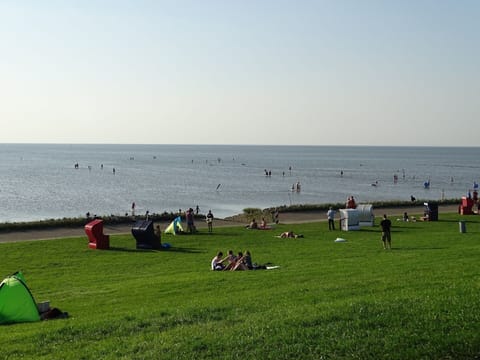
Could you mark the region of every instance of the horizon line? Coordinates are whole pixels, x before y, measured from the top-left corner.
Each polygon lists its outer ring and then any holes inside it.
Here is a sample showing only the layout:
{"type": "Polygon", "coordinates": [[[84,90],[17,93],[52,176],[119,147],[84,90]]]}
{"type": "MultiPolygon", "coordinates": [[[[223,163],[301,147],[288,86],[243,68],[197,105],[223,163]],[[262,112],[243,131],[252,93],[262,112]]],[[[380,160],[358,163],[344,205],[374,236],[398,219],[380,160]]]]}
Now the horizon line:
{"type": "Polygon", "coordinates": [[[95,146],[99,145],[102,146],[114,145],[127,146],[234,146],[270,147],[347,147],[359,147],[382,148],[479,148],[480,146],[466,145],[386,145],[354,144],[338,144],[334,145],[330,144],[248,144],[236,143],[232,144],[218,143],[142,143],[112,143],[108,142],[104,143],[89,143],[77,142],[73,143],[63,142],[0,142],[0,145],[77,145],[86,146],[90,145],[95,146]]]}

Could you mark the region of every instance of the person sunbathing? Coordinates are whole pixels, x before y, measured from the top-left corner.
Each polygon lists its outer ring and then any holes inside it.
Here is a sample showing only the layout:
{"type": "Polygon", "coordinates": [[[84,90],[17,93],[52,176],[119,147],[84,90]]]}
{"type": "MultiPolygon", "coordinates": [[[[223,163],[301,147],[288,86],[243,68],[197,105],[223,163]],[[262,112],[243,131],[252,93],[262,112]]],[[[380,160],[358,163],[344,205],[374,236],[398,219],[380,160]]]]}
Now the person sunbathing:
{"type": "Polygon", "coordinates": [[[287,232],[283,232],[280,236],[280,238],[302,238],[305,237],[301,234],[294,234],[294,232],[293,231],[289,231],[287,232]]]}

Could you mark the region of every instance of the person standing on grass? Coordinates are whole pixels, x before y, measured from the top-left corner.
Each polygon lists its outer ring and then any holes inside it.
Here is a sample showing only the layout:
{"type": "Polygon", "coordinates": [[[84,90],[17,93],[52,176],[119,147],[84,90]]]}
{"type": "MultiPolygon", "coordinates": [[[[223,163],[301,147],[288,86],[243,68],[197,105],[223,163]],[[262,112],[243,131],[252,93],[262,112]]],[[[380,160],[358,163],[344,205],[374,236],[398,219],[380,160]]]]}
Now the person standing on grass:
{"type": "Polygon", "coordinates": [[[328,221],[329,230],[335,230],[334,220],[335,216],[335,209],[334,211],[332,207],[330,207],[327,213],[327,217],[328,221]]]}
{"type": "Polygon", "coordinates": [[[186,214],[187,228],[189,233],[192,234],[195,232],[194,217],[193,208],[189,208],[186,212],[186,214]]]}
{"type": "Polygon", "coordinates": [[[159,225],[156,225],[155,231],[154,232],[155,236],[159,241],[161,244],[161,230],[159,225]]]}
{"type": "Polygon", "coordinates": [[[380,225],[382,229],[382,234],[381,238],[383,243],[383,248],[386,249],[391,249],[391,221],[388,219],[386,214],[384,214],[383,217],[382,222],[381,220],[380,225]]]}
{"type": "Polygon", "coordinates": [[[211,233],[212,233],[213,229],[213,221],[214,217],[211,211],[212,210],[209,210],[206,216],[206,220],[208,227],[208,232],[211,233]]]}
{"type": "Polygon", "coordinates": [[[278,209],[275,209],[274,218],[275,225],[276,223],[278,226],[279,222],[279,213],[278,209]]]}

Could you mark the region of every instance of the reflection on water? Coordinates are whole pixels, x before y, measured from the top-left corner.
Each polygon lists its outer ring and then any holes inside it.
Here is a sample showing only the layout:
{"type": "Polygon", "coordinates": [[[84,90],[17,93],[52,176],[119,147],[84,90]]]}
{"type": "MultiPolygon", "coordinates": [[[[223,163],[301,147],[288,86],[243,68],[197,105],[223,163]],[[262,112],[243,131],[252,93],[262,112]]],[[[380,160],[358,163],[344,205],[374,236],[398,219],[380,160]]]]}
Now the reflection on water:
{"type": "Polygon", "coordinates": [[[198,205],[205,214],[210,208],[217,217],[223,217],[241,212],[248,207],[262,208],[283,205],[332,203],[343,202],[351,194],[360,202],[384,200],[408,200],[412,194],[418,199],[458,198],[465,195],[479,178],[480,166],[477,160],[480,153],[479,148],[364,147],[236,146],[152,145],[52,145],[0,144],[0,221],[22,221],[55,218],[84,216],[87,211],[94,215],[123,214],[131,210],[131,203],[135,200],[137,213],[175,211],[198,205]],[[292,191],[292,184],[301,183],[301,192],[292,191]],[[423,183],[430,179],[430,189],[425,189],[423,183]],[[271,176],[266,176],[264,171],[271,172],[271,176]]]}

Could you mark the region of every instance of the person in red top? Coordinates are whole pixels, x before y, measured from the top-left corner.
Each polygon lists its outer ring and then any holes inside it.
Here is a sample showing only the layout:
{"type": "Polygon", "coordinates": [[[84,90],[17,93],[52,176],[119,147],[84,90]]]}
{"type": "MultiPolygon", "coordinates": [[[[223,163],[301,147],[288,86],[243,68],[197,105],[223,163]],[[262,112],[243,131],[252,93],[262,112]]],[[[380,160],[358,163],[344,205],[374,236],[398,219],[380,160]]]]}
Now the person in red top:
{"type": "Polygon", "coordinates": [[[356,207],[356,203],[353,196],[350,196],[347,201],[346,206],[347,209],[355,209],[356,207]]]}

